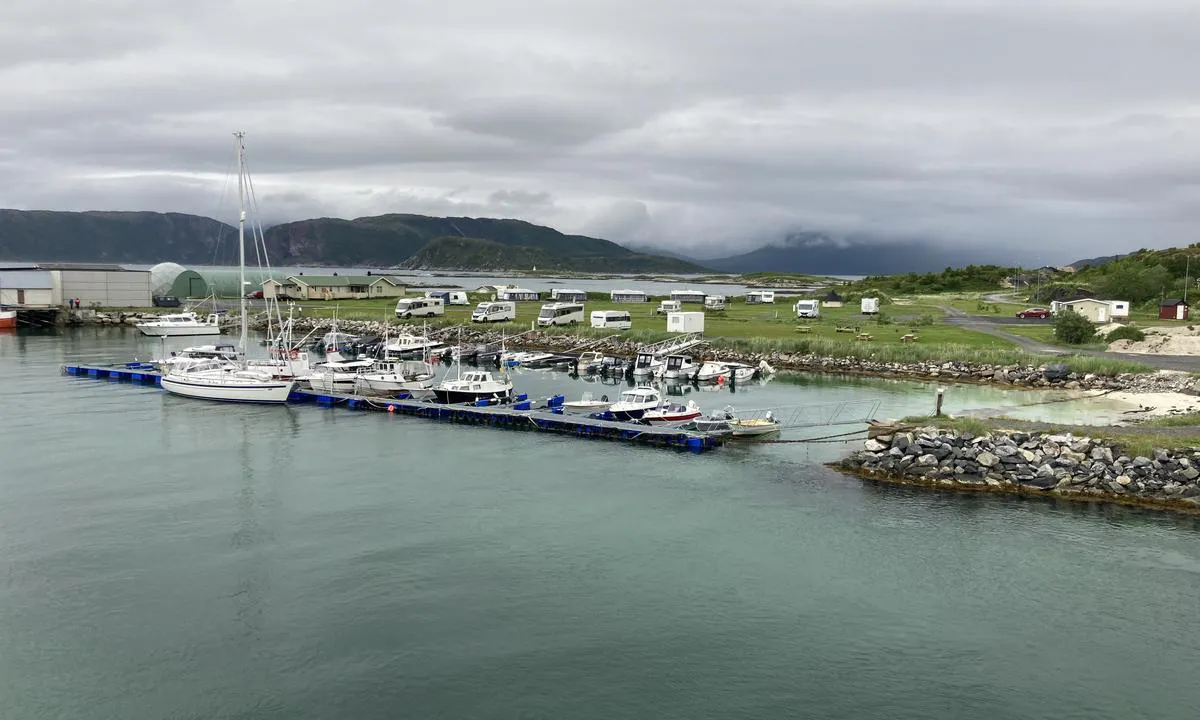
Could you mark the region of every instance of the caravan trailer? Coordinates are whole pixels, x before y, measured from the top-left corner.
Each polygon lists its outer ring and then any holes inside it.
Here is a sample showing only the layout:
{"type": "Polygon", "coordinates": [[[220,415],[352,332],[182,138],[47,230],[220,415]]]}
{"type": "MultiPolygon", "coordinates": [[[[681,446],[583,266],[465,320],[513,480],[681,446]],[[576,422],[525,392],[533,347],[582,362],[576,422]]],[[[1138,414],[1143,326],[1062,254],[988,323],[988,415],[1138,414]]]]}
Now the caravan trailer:
{"type": "Polygon", "coordinates": [[[444,315],[444,300],[439,297],[424,297],[420,298],[403,298],[398,301],[395,308],[395,314],[398,319],[406,319],[420,317],[430,317],[444,315]]]}
{"type": "Polygon", "coordinates": [[[861,299],[860,310],[861,314],[868,315],[878,314],[879,310],[879,302],[878,298],[864,298],[861,299]]]}
{"type": "Polygon", "coordinates": [[[746,295],[746,304],[773,304],[775,301],[775,291],[759,290],[757,291],[749,291],[746,295]]]}
{"type": "Polygon", "coordinates": [[[585,315],[585,306],[580,303],[553,303],[542,306],[537,321],[538,326],[550,326],[573,325],[584,321],[585,315]]]}
{"type": "Polygon", "coordinates": [[[430,298],[441,298],[445,305],[456,305],[463,306],[471,304],[465,291],[432,290],[425,292],[425,297],[430,298]]]}
{"type": "Polygon", "coordinates": [[[797,318],[816,318],[820,316],[820,302],[816,300],[806,299],[800,299],[795,303],[794,308],[797,318]]]}
{"type": "Polygon", "coordinates": [[[726,309],[726,300],[724,296],[720,295],[709,295],[705,297],[704,306],[706,310],[710,310],[717,311],[726,309]]]}
{"type": "Polygon", "coordinates": [[[630,329],[632,324],[630,313],[626,311],[610,310],[604,310],[602,311],[593,311],[590,317],[591,327],[595,328],[610,329],[619,329],[623,330],[630,329]]]}

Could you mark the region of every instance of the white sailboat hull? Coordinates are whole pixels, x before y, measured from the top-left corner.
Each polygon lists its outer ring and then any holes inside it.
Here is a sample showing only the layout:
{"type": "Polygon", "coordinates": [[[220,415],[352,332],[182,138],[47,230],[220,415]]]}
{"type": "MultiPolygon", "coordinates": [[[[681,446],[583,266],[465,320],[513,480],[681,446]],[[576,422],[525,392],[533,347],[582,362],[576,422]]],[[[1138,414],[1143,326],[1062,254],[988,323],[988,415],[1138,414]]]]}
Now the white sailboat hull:
{"type": "Polygon", "coordinates": [[[294,381],[263,381],[235,376],[224,378],[173,376],[169,374],[161,377],[161,386],[168,392],[185,397],[230,402],[261,403],[286,403],[294,386],[294,381]]]}

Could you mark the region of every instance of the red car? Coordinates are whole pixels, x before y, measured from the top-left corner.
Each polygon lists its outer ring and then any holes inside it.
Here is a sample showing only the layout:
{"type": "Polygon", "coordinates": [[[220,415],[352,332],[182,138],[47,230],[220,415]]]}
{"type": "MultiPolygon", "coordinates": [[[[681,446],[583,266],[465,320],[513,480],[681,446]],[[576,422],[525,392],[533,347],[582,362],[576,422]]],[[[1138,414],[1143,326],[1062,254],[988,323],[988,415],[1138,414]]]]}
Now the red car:
{"type": "Polygon", "coordinates": [[[1030,308],[1015,314],[1017,318],[1050,318],[1050,311],[1044,308],[1030,308]]]}

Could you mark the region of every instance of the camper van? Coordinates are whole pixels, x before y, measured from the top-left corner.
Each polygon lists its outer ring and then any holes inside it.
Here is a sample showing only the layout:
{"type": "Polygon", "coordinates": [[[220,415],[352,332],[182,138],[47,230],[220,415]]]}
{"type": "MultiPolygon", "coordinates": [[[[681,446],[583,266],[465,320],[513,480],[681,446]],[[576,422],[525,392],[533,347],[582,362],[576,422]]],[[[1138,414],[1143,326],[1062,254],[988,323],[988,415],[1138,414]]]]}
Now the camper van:
{"type": "Polygon", "coordinates": [[[538,326],[553,326],[577,324],[585,320],[585,309],[583,304],[577,303],[553,303],[541,306],[537,322],[538,326]]]}
{"type": "Polygon", "coordinates": [[[513,301],[491,301],[480,303],[472,312],[471,318],[472,322],[503,322],[516,320],[516,307],[513,301]]]}
{"type": "Polygon", "coordinates": [[[861,299],[860,311],[862,315],[867,315],[878,314],[879,310],[879,303],[878,298],[864,298],[861,299]]]}
{"type": "Polygon", "coordinates": [[[630,313],[626,311],[608,310],[603,311],[593,311],[590,316],[591,320],[591,327],[596,328],[629,330],[632,326],[630,313]]]}
{"type": "Polygon", "coordinates": [[[720,295],[709,295],[705,297],[704,306],[706,310],[712,310],[717,311],[726,309],[726,300],[724,296],[720,295]]]}
{"type": "Polygon", "coordinates": [[[656,314],[666,314],[672,312],[678,312],[681,307],[681,302],[677,300],[662,300],[659,307],[655,311],[656,314]]]}
{"type": "Polygon", "coordinates": [[[425,296],[429,298],[441,298],[446,305],[469,305],[469,300],[465,291],[444,291],[434,290],[425,292],[425,296]]]}
{"type": "Polygon", "coordinates": [[[795,313],[798,318],[815,318],[820,316],[820,302],[816,300],[806,299],[800,299],[794,304],[795,313]]]}
{"type": "Polygon", "coordinates": [[[407,319],[419,317],[430,317],[444,315],[444,302],[442,298],[425,297],[421,298],[402,298],[397,302],[395,310],[396,317],[400,319],[407,319]]]}

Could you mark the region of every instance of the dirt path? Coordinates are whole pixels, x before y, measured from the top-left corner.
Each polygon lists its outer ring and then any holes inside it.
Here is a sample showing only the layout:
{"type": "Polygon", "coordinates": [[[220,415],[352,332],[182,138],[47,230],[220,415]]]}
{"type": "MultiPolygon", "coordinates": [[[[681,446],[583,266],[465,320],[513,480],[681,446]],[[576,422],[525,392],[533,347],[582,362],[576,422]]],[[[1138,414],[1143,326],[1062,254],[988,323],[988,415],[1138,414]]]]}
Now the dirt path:
{"type": "Polygon", "coordinates": [[[1006,317],[974,316],[952,307],[940,306],[946,315],[946,320],[949,324],[994,336],[1017,344],[1032,353],[1050,356],[1083,355],[1133,361],[1162,369],[1200,372],[1200,356],[1177,356],[1122,353],[1086,349],[1068,350],[1003,330],[1006,325],[1050,325],[1052,320],[1010,318],[1006,317]]]}

